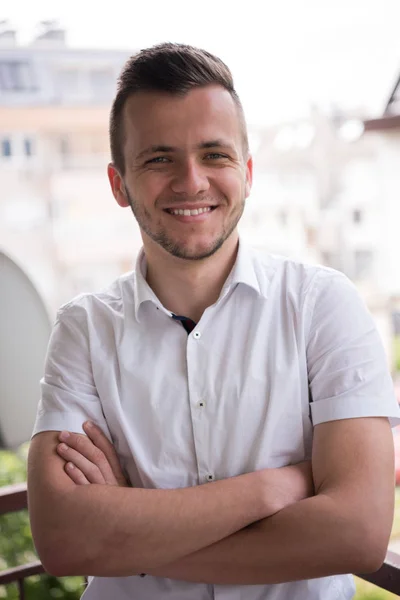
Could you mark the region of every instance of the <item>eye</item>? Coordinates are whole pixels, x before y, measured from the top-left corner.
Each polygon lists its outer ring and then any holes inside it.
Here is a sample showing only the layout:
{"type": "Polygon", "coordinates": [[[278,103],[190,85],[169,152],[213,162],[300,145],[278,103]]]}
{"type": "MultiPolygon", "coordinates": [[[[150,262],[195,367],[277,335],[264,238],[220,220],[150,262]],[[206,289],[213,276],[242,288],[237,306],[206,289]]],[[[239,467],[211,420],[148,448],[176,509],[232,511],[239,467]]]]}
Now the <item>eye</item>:
{"type": "Polygon", "coordinates": [[[206,155],[206,158],[214,160],[219,159],[224,159],[228,158],[227,155],[219,153],[210,153],[206,155]]]}
{"type": "Polygon", "coordinates": [[[147,161],[146,162],[145,164],[161,164],[165,162],[169,162],[169,160],[167,157],[163,156],[157,156],[159,157],[155,157],[147,161]]]}

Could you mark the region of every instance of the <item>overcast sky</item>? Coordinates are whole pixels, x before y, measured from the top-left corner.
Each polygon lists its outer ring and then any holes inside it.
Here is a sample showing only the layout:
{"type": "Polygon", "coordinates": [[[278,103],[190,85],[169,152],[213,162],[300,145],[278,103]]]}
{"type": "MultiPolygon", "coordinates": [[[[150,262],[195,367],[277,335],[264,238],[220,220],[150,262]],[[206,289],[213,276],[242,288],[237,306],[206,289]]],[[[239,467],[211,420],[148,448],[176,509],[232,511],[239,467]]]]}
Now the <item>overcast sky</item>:
{"type": "Polygon", "coordinates": [[[73,47],[137,49],[163,41],[184,42],[204,47],[224,58],[234,74],[237,89],[242,99],[249,123],[260,124],[289,119],[305,112],[311,103],[326,107],[333,104],[348,108],[363,107],[373,116],[381,112],[400,71],[400,0],[248,0],[238,3],[233,0],[194,1],[188,0],[148,1],[100,0],[1,0],[0,17],[11,21],[18,31],[20,43],[28,43],[34,36],[36,25],[40,20],[55,19],[68,31],[68,44],[73,47]]]}

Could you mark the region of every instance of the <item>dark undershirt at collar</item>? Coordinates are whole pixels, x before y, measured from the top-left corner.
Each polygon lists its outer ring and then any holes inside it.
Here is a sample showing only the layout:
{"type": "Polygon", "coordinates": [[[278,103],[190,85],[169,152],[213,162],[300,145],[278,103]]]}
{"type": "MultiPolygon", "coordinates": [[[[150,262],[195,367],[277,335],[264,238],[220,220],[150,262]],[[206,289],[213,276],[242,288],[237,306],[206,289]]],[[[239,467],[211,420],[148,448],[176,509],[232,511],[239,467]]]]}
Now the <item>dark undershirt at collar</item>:
{"type": "Polygon", "coordinates": [[[191,319],[187,317],[183,316],[176,315],[172,313],[172,318],[177,321],[180,321],[182,325],[185,329],[189,335],[196,326],[196,323],[191,319]]]}

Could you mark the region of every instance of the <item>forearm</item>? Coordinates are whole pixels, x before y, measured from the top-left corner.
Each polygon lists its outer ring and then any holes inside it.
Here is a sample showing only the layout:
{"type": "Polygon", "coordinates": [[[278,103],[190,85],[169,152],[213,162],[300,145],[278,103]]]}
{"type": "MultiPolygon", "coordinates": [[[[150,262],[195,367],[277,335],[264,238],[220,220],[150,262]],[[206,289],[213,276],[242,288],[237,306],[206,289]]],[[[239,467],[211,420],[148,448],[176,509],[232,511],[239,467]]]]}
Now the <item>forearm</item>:
{"type": "Polygon", "coordinates": [[[164,567],[149,572],[149,574],[187,581],[214,584],[273,584],[302,579],[316,578],[341,573],[375,571],[384,559],[384,544],[378,541],[379,548],[374,547],[375,530],[372,523],[370,531],[361,524],[363,520],[356,511],[345,514],[340,510],[341,503],[328,496],[320,495],[297,503],[268,518],[246,528],[211,546],[164,567]]]}
{"type": "Polygon", "coordinates": [[[48,569],[59,575],[80,574],[107,576],[123,576],[135,574],[178,559],[213,544],[263,517],[267,511],[262,496],[258,491],[257,473],[251,474],[190,488],[170,490],[151,490],[94,485],[86,486],[75,486],[62,496],[47,497],[47,506],[40,507],[40,518],[36,509],[35,528],[38,550],[42,549],[42,560],[49,563],[48,569]]]}
{"type": "Polygon", "coordinates": [[[53,451],[58,432],[45,432],[32,439],[28,463],[28,498],[33,538],[40,557],[46,569],[56,575],[79,574],[106,576],[129,576],[171,563],[214,544],[253,523],[275,513],[288,505],[312,494],[313,490],[310,462],[278,469],[266,469],[198,486],[180,489],[139,489],[116,485],[117,479],[104,471],[99,480],[100,471],[96,472],[97,482],[92,482],[93,470],[89,476],[88,466],[100,461],[96,446],[85,436],[71,434],[67,461],[76,460],[87,473],[91,485],[77,485],[64,471],[65,461],[53,451]],[[115,484],[104,485],[104,476],[115,484]]]}
{"type": "Polygon", "coordinates": [[[339,573],[364,573],[377,570],[385,558],[393,519],[394,497],[394,473],[393,439],[388,422],[384,419],[365,418],[342,420],[319,424],[314,430],[313,451],[313,472],[316,490],[316,495],[286,507],[276,514],[168,567],[156,572],[161,576],[191,581],[227,584],[268,584],[327,576],[339,573]]]}

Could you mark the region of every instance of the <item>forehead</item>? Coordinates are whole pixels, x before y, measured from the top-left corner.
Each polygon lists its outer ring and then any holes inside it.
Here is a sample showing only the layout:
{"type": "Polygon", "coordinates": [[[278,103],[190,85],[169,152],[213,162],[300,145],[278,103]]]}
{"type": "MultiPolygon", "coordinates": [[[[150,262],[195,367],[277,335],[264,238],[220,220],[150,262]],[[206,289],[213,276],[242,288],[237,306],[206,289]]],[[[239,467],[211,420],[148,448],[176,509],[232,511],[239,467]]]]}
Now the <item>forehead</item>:
{"type": "Polygon", "coordinates": [[[212,139],[225,139],[231,144],[239,148],[241,144],[241,128],[238,107],[228,91],[219,86],[207,86],[202,88],[196,88],[181,96],[167,93],[153,92],[139,92],[128,98],[124,108],[124,126],[125,148],[135,154],[140,153],[146,145],[166,145],[184,149],[212,139]]]}

